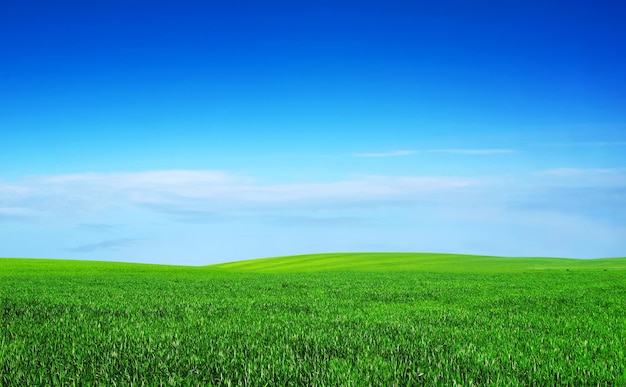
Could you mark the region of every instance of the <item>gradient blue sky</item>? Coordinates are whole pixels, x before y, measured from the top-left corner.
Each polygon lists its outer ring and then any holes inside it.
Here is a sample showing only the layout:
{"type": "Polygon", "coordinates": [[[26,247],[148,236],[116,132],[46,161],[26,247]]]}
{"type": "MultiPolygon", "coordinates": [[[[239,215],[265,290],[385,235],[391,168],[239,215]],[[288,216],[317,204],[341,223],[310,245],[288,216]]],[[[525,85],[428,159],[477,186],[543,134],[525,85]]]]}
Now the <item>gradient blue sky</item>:
{"type": "Polygon", "coordinates": [[[0,3],[0,256],[71,258],[163,263],[202,264],[268,256],[341,251],[429,251],[525,256],[605,257],[626,255],[626,23],[626,3],[612,1],[204,1],[53,1],[7,0],[0,3]]]}

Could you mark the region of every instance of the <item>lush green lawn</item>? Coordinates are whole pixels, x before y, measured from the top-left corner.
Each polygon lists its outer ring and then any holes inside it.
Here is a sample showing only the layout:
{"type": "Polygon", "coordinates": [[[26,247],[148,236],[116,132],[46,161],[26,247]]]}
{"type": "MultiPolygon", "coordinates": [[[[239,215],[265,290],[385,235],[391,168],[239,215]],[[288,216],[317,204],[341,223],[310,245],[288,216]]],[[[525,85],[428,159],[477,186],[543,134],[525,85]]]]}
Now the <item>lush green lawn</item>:
{"type": "Polygon", "coordinates": [[[626,385],[626,259],[582,261],[559,259],[522,259],[424,254],[331,254],[257,260],[204,267],[182,267],[74,261],[0,259],[0,386],[95,384],[236,385],[395,385],[626,385]]]}
{"type": "Polygon", "coordinates": [[[408,271],[462,273],[513,273],[531,270],[589,270],[606,269],[626,271],[626,258],[617,259],[613,258],[606,259],[583,260],[551,258],[517,258],[448,254],[418,253],[339,253],[335,254],[319,254],[270,258],[242,261],[212,266],[214,267],[250,271],[284,273],[326,271],[396,271],[408,271]]]}

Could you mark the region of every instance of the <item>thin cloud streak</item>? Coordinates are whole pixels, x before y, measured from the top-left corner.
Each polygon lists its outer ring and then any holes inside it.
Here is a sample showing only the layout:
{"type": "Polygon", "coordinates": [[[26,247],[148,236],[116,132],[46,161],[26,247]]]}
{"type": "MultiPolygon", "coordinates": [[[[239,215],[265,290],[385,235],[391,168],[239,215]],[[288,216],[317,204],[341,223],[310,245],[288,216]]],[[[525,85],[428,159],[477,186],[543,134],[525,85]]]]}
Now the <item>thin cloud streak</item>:
{"type": "Polygon", "coordinates": [[[356,157],[366,157],[364,158],[373,157],[392,157],[405,156],[414,155],[420,153],[419,151],[413,150],[397,150],[395,151],[375,153],[357,153],[353,155],[356,157]]]}
{"type": "Polygon", "coordinates": [[[291,227],[295,226],[298,227],[302,226],[307,227],[326,227],[349,226],[364,226],[369,224],[368,220],[360,217],[341,216],[327,217],[318,217],[302,215],[294,216],[282,215],[284,216],[276,216],[268,218],[269,221],[279,225],[291,227]]]}
{"type": "Polygon", "coordinates": [[[81,223],[77,225],[76,224],[76,229],[95,232],[109,232],[115,229],[116,227],[115,225],[103,223],[81,223]]]}
{"type": "Polygon", "coordinates": [[[546,144],[551,146],[566,147],[615,147],[626,146],[626,141],[598,141],[596,142],[580,142],[562,143],[546,144]]]}
{"type": "Polygon", "coordinates": [[[626,168],[556,168],[537,172],[538,175],[559,176],[563,176],[567,177],[571,176],[594,175],[607,175],[611,174],[616,175],[626,175],[626,168]]]}
{"type": "MultiPolygon", "coordinates": [[[[37,213],[32,210],[28,208],[18,207],[0,207],[0,222],[11,221],[28,221],[36,219],[37,213]]],[[[2,203],[0,200],[0,205],[2,203]]]]}
{"type": "Polygon", "coordinates": [[[489,155],[508,154],[517,153],[519,152],[511,149],[430,149],[426,150],[399,150],[387,152],[369,153],[357,153],[352,155],[356,157],[371,157],[376,158],[406,156],[427,153],[453,154],[464,155],[489,155]]]}
{"type": "Polygon", "coordinates": [[[111,239],[105,240],[95,243],[82,245],[67,249],[68,251],[78,253],[88,253],[102,251],[116,251],[121,249],[130,247],[136,244],[140,240],[133,238],[119,238],[115,239],[111,239]]]}
{"type": "Polygon", "coordinates": [[[487,155],[508,154],[517,153],[517,151],[510,149],[434,149],[432,150],[428,150],[424,152],[431,153],[459,154],[462,155],[487,155]]]}
{"type": "Polygon", "coordinates": [[[159,171],[125,172],[97,173],[95,172],[55,175],[33,176],[25,178],[26,182],[30,180],[46,184],[51,184],[76,183],[109,186],[113,186],[117,188],[145,186],[173,185],[177,184],[202,183],[225,183],[242,180],[241,178],[229,173],[221,171],[207,170],[161,170],[159,171]]]}
{"type": "Polygon", "coordinates": [[[626,187],[626,168],[555,168],[547,170],[541,171],[534,174],[540,179],[546,179],[544,185],[553,185],[558,182],[561,186],[588,187],[626,187]]]}

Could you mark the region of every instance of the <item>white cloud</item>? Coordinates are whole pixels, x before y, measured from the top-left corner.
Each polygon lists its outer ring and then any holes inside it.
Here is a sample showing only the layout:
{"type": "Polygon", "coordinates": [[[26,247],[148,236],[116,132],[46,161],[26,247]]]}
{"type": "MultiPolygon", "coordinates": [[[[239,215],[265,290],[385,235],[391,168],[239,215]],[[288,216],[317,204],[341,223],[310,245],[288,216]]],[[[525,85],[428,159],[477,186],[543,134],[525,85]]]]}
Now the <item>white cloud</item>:
{"type": "Polygon", "coordinates": [[[0,207],[0,221],[18,221],[34,219],[37,213],[31,209],[23,207],[0,207]]]}
{"type": "Polygon", "coordinates": [[[12,183],[10,192],[0,188],[0,206],[25,208],[34,213],[60,213],[67,214],[118,207],[158,208],[162,212],[167,212],[163,206],[175,207],[178,213],[193,211],[221,211],[227,209],[238,209],[262,208],[273,205],[297,205],[303,203],[341,203],[348,206],[350,202],[389,201],[433,196],[433,192],[456,190],[470,187],[478,183],[475,179],[452,177],[410,177],[364,176],[346,180],[322,183],[280,184],[260,184],[251,179],[218,171],[153,171],[132,173],[94,173],[30,177],[12,183]],[[12,194],[17,190],[19,195],[12,194]]]}
{"type": "Polygon", "coordinates": [[[419,153],[419,151],[413,150],[397,150],[393,151],[376,153],[358,153],[354,154],[354,156],[359,157],[389,157],[406,156],[413,155],[419,153]]]}
{"type": "Polygon", "coordinates": [[[199,261],[232,257],[244,258],[327,250],[353,251],[368,243],[417,250],[477,252],[517,255],[534,251],[551,255],[592,256],[622,254],[625,213],[626,170],[622,169],[586,169],[562,168],[509,178],[471,178],[448,176],[358,176],[330,182],[274,184],[222,171],[163,171],[77,174],[27,177],[0,185],[0,222],[21,222],[12,233],[3,235],[6,253],[18,256],[48,255],[31,249],[41,246],[53,246],[77,257],[93,252],[131,260],[141,256],[180,257],[180,248],[199,261]],[[83,240],[85,233],[79,230],[106,231],[108,239],[99,241],[83,240]],[[594,236],[599,230],[608,235],[605,240],[584,238],[585,232],[594,236]],[[554,243],[554,250],[544,250],[550,243],[554,243]],[[15,237],[32,242],[14,242],[15,237]],[[27,234],[20,231],[31,226],[27,234]],[[545,236],[547,242],[536,242],[545,236]]]}
{"type": "Polygon", "coordinates": [[[82,245],[66,249],[71,252],[82,253],[87,253],[101,251],[115,251],[124,248],[131,247],[141,240],[133,238],[118,238],[116,239],[109,239],[94,243],[82,245]]]}
{"type": "Polygon", "coordinates": [[[441,153],[452,154],[473,155],[486,155],[507,154],[516,153],[516,151],[509,149],[435,149],[431,150],[427,150],[426,152],[431,153],[441,153]]]}
{"type": "Polygon", "coordinates": [[[240,196],[244,200],[259,202],[285,202],[315,200],[359,200],[398,199],[413,196],[421,193],[468,187],[477,184],[477,180],[468,178],[446,177],[400,177],[378,176],[365,176],[360,178],[348,180],[324,183],[289,184],[265,186],[248,186],[240,196]]]}
{"type": "Polygon", "coordinates": [[[622,175],[626,174],[626,168],[555,168],[547,170],[540,171],[536,174],[542,175],[555,176],[568,177],[573,176],[596,175],[622,175]]]}
{"type": "Polygon", "coordinates": [[[626,187],[626,168],[554,168],[537,172],[535,176],[545,181],[538,183],[547,186],[593,187],[626,187]]]}
{"type": "Polygon", "coordinates": [[[431,149],[427,150],[399,150],[386,152],[372,153],[357,153],[353,155],[356,157],[388,157],[407,156],[422,153],[435,153],[448,154],[471,155],[489,155],[506,154],[517,153],[517,151],[510,149],[431,149]]]}
{"type": "Polygon", "coordinates": [[[96,232],[109,232],[115,230],[116,226],[117,225],[102,223],[81,223],[77,225],[76,224],[76,229],[87,231],[96,232]]]}
{"type": "Polygon", "coordinates": [[[626,141],[597,141],[595,142],[575,142],[565,143],[547,144],[553,146],[574,147],[613,147],[626,146],[626,141]]]}
{"type": "MultiPolygon", "coordinates": [[[[595,169],[559,168],[538,172],[526,179],[471,178],[448,176],[360,176],[337,181],[313,183],[266,184],[254,179],[221,171],[161,171],[75,174],[28,177],[0,186],[0,219],[5,221],[68,217],[114,210],[123,211],[130,209],[149,212],[172,219],[193,223],[221,222],[225,217],[256,213],[276,214],[286,210],[334,209],[342,211],[352,208],[364,209],[385,206],[429,205],[451,208],[489,203],[517,203],[520,196],[537,196],[557,187],[581,188],[588,187],[601,189],[602,195],[614,195],[615,190],[605,191],[611,187],[626,187],[626,168],[595,169]]],[[[82,223],[102,222],[97,220],[81,219],[82,223]]]]}
{"type": "Polygon", "coordinates": [[[243,178],[238,176],[221,171],[172,170],[165,170],[163,171],[125,172],[103,173],[90,173],[70,174],[43,176],[34,176],[24,179],[27,182],[31,181],[38,184],[46,184],[52,186],[66,184],[77,184],[106,187],[121,188],[153,187],[198,184],[224,184],[243,181],[243,178]]]}

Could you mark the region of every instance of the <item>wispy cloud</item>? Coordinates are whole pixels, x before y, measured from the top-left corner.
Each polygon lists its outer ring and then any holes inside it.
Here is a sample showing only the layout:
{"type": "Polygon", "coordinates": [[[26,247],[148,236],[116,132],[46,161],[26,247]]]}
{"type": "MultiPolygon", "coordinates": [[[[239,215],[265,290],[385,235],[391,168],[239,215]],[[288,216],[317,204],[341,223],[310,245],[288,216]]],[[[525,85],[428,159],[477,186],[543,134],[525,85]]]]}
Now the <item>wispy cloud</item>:
{"type": "Polygon", "coordinates": [[[557,176],[568,177],[573,176],[596,175],[622,175],[626,174],[626,168],[553,168],[555,169],[543,170],[536,173],[540,175],[557,176]]]}
{"type": "Polygon", "coordinates": [[[626,146],[626,141],[596,141],[594,142],[578,142],[558,143],[546,144],[551,146],[572,147],[615,147],[626,146]]]}
{"type": "Polygon", "coordinates": [[[357,153],[353,155],[356,157],[390,157],[407,156],[416,154],[421,152],[414,150],[396,150],[394,151],[374,153],[357,153]]]}
{"type": "Polygon", "coordinates": [[[626,168],[589,169],[571,168],[557,168],[537,172],[534,176],[512,182],[494,178],[475,178],[448,176],[359,176],[335,181],[312,183],[266,184],[258,180],[221,171],[165,171],[99,174],[95,173],[31,177],[12,182],[10,192],[4,191],[0,184],[0,220],[54,218],[75,216],[83,230],[106,231],[111,229],[110,225],[99,222],[97,218],[81,218],[82,214],[96,214],[105,211],[126,211],[130,209],[146,211],[185,223],[215,223],[233,216],[274,213],[290,209],[343,209],[388,206],[404,206],[416,203],[465,203],[490,192],[519,192],[543,186],[612,187],[626,185],[626,168]]]}
{"type": "MultiPolygon", "coordinates": [[[[171,219],[185,223],[213,223],[218,221],[222,221],[225,219],[218,212],[214,211],[198,209],[192,209],[187,206],[184,206],[179,203],[146,203],[139,206],[143,208],[160,214],[165,215],[171,219]]],[[[202,208],[202,204],[194,206],[202,208]]],[[[193,206],[194,202],[189,203],[193,206]]]]}
{"type": "Polygon", "coordinates": [[[517,153],[517,151],[510,149],[429,149],[425,150],[399,150],[386,152],[372,153],[357,153],[353,155],[356,157],[391,157],[406,156],[418,154],[431,153],[451,154],[466,155],[489,155],[508,154],[517,153]]]}
{"type": "MultiPolygon", "coordinates": [[[[618,188],[626,188],[626,168],[579,168],[564,167],[548,169],[536,172],[531,180],[535,186],[552,189],[560,187],[565,188],[588,189],[601,189],[599,190],[618,188]]],[[[595,206],[589,198],[589,206],[595,206]]]]}
{"type": "Polygon", "coordinates": [[[539,241],[535,250],[524,250],[525,245],[516,240],[523,234],[526,240],[553,237],[555,245],[554,255],[594,255],[598,251],[614,251],[622,245],[625,217],[626,168],[589,169],[575,168],[555,168],[513,177],[470,178],[453,176],[358,176],[326,182],[277,184],[221,171],[165,171],[99,174],[94,173],[21,178],[0,186],[0,220],[19,218],[34,225],[33,230],[46,230],[33,246],[47,238],[50,245],[66,239],[67,228],[76,224],[83,230],[111,232],[110,238],[85,244],[55,247],[77,255],[99,252],[110,252],[117,257],[141,251],[145,254],[172,254],[167,245],[205,260],[207,251],[226,258],[231,250],[244,251],[247,257],[289,253],[286,243],[298,251],[323,249],[351,251],[365,242],[421,250],[449,250],[480,242],[487,246],[499,245],[504,253],[529,254],[533,251],[548,255],[539,241]],[[150,244],[116,233],[120,227],[110,228],[111,224],[132,228],[149,237],[150,244]],[[592,244],[605,250],[580,250],[592,244]]]}
{"type": "Polygon", "coordinates": [[[509,207],[529,211],[538,211],[546,213],[564,213],[592,218],[601,217],[607,221],[624,223],[626,219],[626,185],[618,187],[547,187],[525,196],[519,201],[513,201],[509,203],[509,207]]]}
{"type": "Polygon", "coordinates": [[[487,155],[508,154],[517,153],[517,151],[510,149],[431,149],[424,152],[431,153],[443,153],[450,154],[473,155],[487,155]]]}
{"type": "Polygon", "coordinates": [[[77,229],[88,231],[101,232],[107,232],[113,230],[116,226],[111,224],[99,223],[81,223],[76,226],[77,229]]]}
{"type": "Polygon", "coordinates": [[[166,185],[178,185],[202,183],[222,184],[234,181],[239,181],[243,178],[222,171],[206,170],[162,170],[159,171],[125,172],[97,173],[93,172],[85,173],[55,175],[33,176],[25,179],[40,182],[46,184],[58,184],[69,183],[86,184],[106,186],[113,186],[117,188],[130,187],[150,187],[166,185]]]}
{"type": "Polygon", "coordinates": [[[345,216],[321,217],[307,216],[303,215],[299,215],[297,216],[276,216],[268,218],[269,221],[276,224],[287,226],[325,227],[348,226],[361,226],[369,223],[365,218],[345,216]]]}
{"type": "Polygon", "coordinates": [[[222,172],[207,172],[160,171],[152,172],[100,174],[95,173],[33,177],[13,182],[21,191],[21,195],[4,195],[0,188],[0,207],[19,207],[38,215],[53,214],[70,215],[116,208],[131,208],[146,209],[177,218],[184,221],[201,222],[214,220],[217,212],[262,209],[288,206],[317,205],[339,205],[347,207],[354,203],[389,201],[418,200],[433,196],[435,192],[462,190],[479,184],[478,180],[469,178],[438,176],[362,176],[344,180],[318,183],[280,184],[262,184],[251,179],[222,172]]]}
{"type": "Polygon", "coordinates": [[[120,238],[116,239],[110,239],[90,244],[86,244],[66,249],[71,252],[82,253],[87,253],[101,251],[115,251],[135,245],[140,239],[128,238],[120,238]]]}
{"type": "Polygon", "coordinates": [[[17,207],[0,207],[0,222],[9,221],[26,221],[31,220],[35,218],[37,214],[29,208],[17,207]]]}

